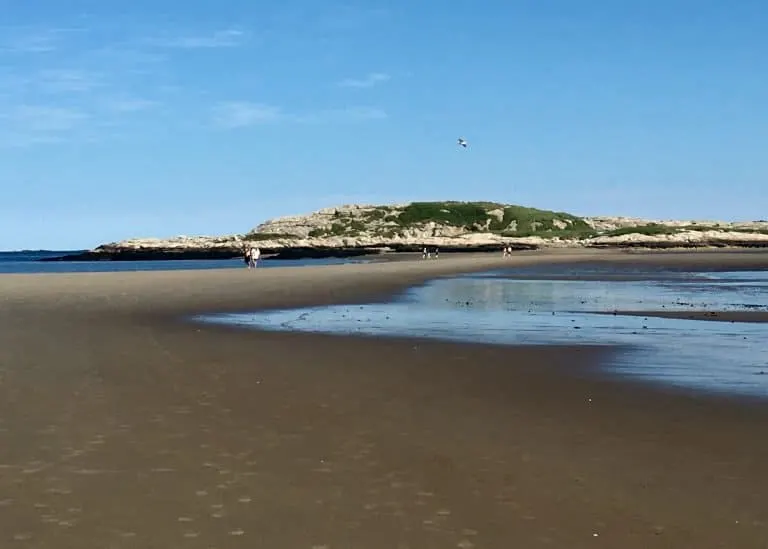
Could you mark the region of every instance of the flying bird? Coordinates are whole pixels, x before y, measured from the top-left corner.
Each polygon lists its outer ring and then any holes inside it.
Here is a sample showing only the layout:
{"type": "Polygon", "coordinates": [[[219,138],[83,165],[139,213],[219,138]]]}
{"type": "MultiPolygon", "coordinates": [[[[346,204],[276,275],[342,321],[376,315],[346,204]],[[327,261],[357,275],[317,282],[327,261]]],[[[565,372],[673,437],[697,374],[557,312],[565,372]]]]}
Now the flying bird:
{"type": "Polygon", "coordinates": [[[468,144],[465,139],[461,138],[460,137],[457,141],[458,145],[464,148],[467,148],[468,144]]]}

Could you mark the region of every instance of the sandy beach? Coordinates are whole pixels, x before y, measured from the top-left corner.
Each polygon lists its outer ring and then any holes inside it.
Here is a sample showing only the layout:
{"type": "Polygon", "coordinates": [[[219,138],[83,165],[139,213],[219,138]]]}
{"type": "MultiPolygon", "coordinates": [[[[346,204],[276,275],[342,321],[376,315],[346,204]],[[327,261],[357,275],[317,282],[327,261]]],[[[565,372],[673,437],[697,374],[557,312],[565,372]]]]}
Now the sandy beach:
{"type": "Polygon", "coordinates": [[[656,389],[593,375],[596,366],[621,350],[604,347],[518,347],[255,331],[187,322],[185,315],[386,299],[390,293],[438,276],[526,263],[592,261],[666,265],[676,268],[768,269],[768,253],[747,251],[634,253],[565,250],[558,252],[521,252],[509,260],[496,255],[441,256],[439,261],[398,261],[286,269],[12,275],[0,275],[0,546],[32,548],[305,548],[309,549],[478,548],[768,548],[768,403],[656,389]]]}

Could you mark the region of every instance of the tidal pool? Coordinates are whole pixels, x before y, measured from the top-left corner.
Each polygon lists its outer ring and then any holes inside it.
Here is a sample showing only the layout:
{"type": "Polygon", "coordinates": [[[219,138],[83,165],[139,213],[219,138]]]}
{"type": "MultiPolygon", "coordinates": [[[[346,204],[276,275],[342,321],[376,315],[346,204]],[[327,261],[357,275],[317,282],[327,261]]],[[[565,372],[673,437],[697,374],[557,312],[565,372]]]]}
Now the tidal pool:
{"type": "Polygon", "coordinates": [[[768,397],[768,323],[704,321],[597,313],[624,311],[768,311],[768,272],[756,271],[695,273],[633,270],[629,271],[551,266],[534,269],[511,269],[464,276],[437,279],[395,296],[391,302],[265,311],[239,314],[215,314],[195,318],[200,321],[222,323],[267,330],[428,338],[498,344],[590,344],[621,345],[628,349],[605,367],[610,374],[700,390],[768,397]]]}

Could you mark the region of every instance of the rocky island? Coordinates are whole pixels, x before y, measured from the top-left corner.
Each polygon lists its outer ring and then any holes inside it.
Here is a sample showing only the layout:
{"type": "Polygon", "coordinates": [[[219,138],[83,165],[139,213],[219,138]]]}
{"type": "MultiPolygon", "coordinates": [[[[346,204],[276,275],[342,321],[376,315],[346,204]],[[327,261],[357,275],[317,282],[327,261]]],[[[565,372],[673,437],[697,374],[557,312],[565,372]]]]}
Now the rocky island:
{"type": "Polygon", "coordinates": [[[226,259],[240,256],[245,245],[256,244],[266,257],[289,259],[317,257],[347,257],[373,254],[418,251],[425,246],[439,246],[442,251],[497,251],[506,246],[519,250],[552,247],[669,248],[734,247],[768,247],[768,221],[738,222],[706,221],[664,221],[622,217],[581,217],[567,213],[492,202],[448,202],[417,202],[389,205],[347,205],[322,209],[306,215],[281,217],[267,221],[246,233],[220,236],[179,236],[167,239],[139,238],[104,244],[87,252],[43,259],[52,261],[207,259],[226,259]]]}

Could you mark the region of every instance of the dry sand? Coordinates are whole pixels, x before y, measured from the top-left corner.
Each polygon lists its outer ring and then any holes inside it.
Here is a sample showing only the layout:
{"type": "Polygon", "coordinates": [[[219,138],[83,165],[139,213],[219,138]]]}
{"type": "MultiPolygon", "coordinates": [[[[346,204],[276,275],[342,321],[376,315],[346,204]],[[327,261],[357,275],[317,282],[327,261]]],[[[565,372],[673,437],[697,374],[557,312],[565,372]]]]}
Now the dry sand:
{"type": "Polygon", "coordinates": [[[593,376],[595,366],[620,350],[592,347],[509,347],[250,331],[180,322],[179,314],[366,300],[437,275],[523,262],[588,260],[767,267],[768,253],[637,254],[573,252],[531,252],[507,261],[495,256],[291,269],[0,276],[0,547],[91,548],[308,548],[347,549],[439,548],[767,548],[768,542],[768,406],[758,403],[675,393],[593,376]]]}

